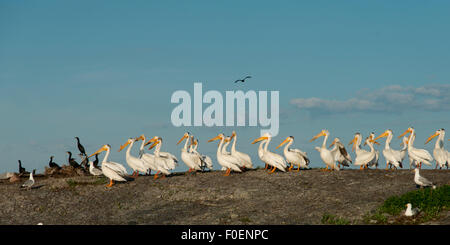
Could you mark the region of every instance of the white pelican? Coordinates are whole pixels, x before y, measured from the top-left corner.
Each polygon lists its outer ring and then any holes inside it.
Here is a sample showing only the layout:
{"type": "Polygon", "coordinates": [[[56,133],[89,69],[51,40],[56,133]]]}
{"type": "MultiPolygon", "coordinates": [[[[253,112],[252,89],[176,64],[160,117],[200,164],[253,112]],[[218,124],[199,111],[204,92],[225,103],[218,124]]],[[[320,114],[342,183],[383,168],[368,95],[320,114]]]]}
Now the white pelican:
{"type": "Polygon", "coordinates": [[[145,151],[144,147],[146,142],[145,143],[146,138],[144,134],[142,134],[142,135],[136,138],[136,141],[142,140],[142,142],[139,151],[139,158],[143,161],[145,166],[148,168],[148,173],[146,174],[151,174],[151,171],[157,171],[157,169],[154,158],[156,157],[154,155],[149,153],[145,153],[145,151]]]}
{"type": "Polygon", "coordinates": [[[35,183],[35,181],[33,177],[33,174],[35,174],[35,169],[30,173],[29,178],[29,179],[22,184],[21,187],[22,188],[24,188],[31,189],[31,188],[35,183]]]}
{"type": "Polygon", "coordinates": [[[417,186],[421,187],[419,188],[426,187],[432,187],[434,190],[436,187],[432,182],[425,178],[421,176],[419,172],[419,168],[416,168],[414,169],[415,173],[414,180],[417,186]]]}
{"type": "Polygon", "coordinates": [[[360,166],[360,170],[367,167],[367,165],[374,159],[376,152],[375,154],[375,149],[373,148],[373,144],[375,141],[369,137],[367,137],[364,143],[365,146],[366,144],[370,147],[371,151],[360,152],[358,155],[357,153],[354,163],[355,166],[360,166]]]}
{"type": "Polygon", "coordinates": [[[439,165],[440,169],[446,165],[448,169],[449,160],[448,157],[449,153],[445,150],[443,145],[444,143],[445,134],[445,130],[443,129],[439,129],[434,134],[429,137],[425,143],[426,144],[430,141],[435,137],[438,136],[438,139],[436,140],[435,147],[433,151],[433,155],[436,162],[436,170],[439,165]]]}
{"type": "MultiPolygon", "coordinates": [[[[378,150],[374,149],[375,153],[375,157],[369,162],[368,166],[376,166],[374,167],[378,168],[379,152],[378,150]]],[[[375,136],[375,133],[373,132],[371,132],[369,136],[370,139],[373,140],[374,140],[375,136]]],[[[373,143],[378,144],[379,144],[378,142],[374,141],[373,142],[373,143]]]]}
{"type": "Polygon", "coordinates": [[[145,164],[142,159],[135,157],[130,154],[131,149],[136,139],[131,138],[127,140],[127,142],[123,145],[119,147],[121,148],[117,151],[119,152],[129,145],[129,146],[126,152],[126,161],[129,166],[129,167],[133,169],[133,173],[131,176],[135,178],[139,176],[139,172],[143,172],[147,174],[148,168],[145,164]]]}
{"type": "MultiPolygon", "coordinates": [[[[156,142],[158,145],[159,143],[158,153],[159,157],[165,159],[165,163],[166,169],[171,170],[175,169],[178,164],[178,159],[172,154],[168,152],[164,152],[160,151],[160,149],[162,146],[162,138],[158,136],[154,136],[154,137],[144,144],[144,146],[148,145],[149,143],[156,142]]],[[[155,147],[156,144],[152,145],[154,146],[149,147],[149,150],[154,147],[155,147]]],[[[155,151],[154,154],[155,156],[155,151]]]]}
{"type": "Polygon", "coordinates": [[[231,137],[231,139],[235,138],[234,139],[231,149],[231,155],[238,158],[242,163],[243,167],[247,169],[253,169],[253,166],[252,161],[249,155],[238,151],[236,150],[236,146],[237,136],[235,131],[233,131],[231,137]]]}
{"type": "Polygon", "coordinates": [[[228,176],[232,170],[239,172],[242,172],[240,168],[239,167],[239,159],[227,154],[223,154],[222,151],[222,147],[225,140],[225,136],[223,134],[219,134],[219,135],[207,141],[210,142],[221,139],[217,149],[217,160],[219,164],[227,169],[226,174],[223,176],[228,176]]]}
{"type": "Polygon", "coordinates": [[[201,170],[201,161],[195,155],[195,153],[188,152],[188,144],[190,140],[190,136],[188,132],[186,132],[183,136],[178,142],[177,145],[186,139],[185,145],[184,146],[181,150],[181,158],[185,164],[189,167],[189,171],[188,172],[199,170],[201,170]]]}
{"type": "Polygon", "coordinates": [[[258,150],[258,154],[263,162],[273,167],[273,168],[270,173],[273,173],[277,168],[282,171],[286,173],[287,164],[286,160],[280,155],[277,154],[269,151],[268,148],[272,136],[268,133],[265,133],[264,135],[256,139],[251,143],[254,144],[260,141],[264,141],[262,142],[261,142],[258,150]],[[263,147],[262,149],[262,144],[264,144],[265,143],[264,149],[263,147]]]}
{"type": "Polygon", "coordinates": [[[209,156],[205,155],[202,154],[197,151],[198,145],[198,140],[196,139],[194,139],[192,143],[193,146],[191,150],[195,153],[199,155],[201,160],[203,163],[202,165],[207,168],[211,170],[213,169],[212,159],[209,156]]]}
{"type": "Polygon", "coordinates": [[[318,138],[322,136],[324,136],[324,138],[323,143],[321,147],[315,147],[316,150],[319,151],[320,155],[321,158],[326,165],[326,169],[327,171],[329,166],[332,170],[339,170],[339,169],[336,164],[334,156],[330,150],[326,148],[326,142],[328,138],[329,134],[328,130],[324,129],[320,132],[320,133],[314,136],[310,141],[311,142],[318,138]]]}
{"type": "Polygon", "coordinates": [[[409,158],[412,158],[415,162],[416,166],[418,165],[420,169],[422,164],[423,163],[424,163],[430,166],[431,166],[431,162],[433,159],[429,152],[427,150],[423,149],[418,149],[413,146],[413,145],[415,138],[415,132],[414,128],[410,127],[403,133],[403,134],[399,136],[399,138],[403,136],[408,133],[410,133],[407,143],[408,145],[408,154],[409,158]]]}
{"type": "MultiPolygon", "coordinates": [[[[362,137],[360,133],[359,132],[355,133],[353,140],[348,145],[353,144],[352,149],[352,151],[355,151],[356,157],[357,159],[359,154],[360,155],[364,157],[371,152],[360,148],[360,145],[362,141],[362,137]]],[[[378,162],[377,151],[374,150],[373,158],[369,160],[369,162],[365,163],[367,164],[361,167],[367,168],[370,164],[370,166],[377,165],[378,162]]],[[[373,140],[374,136],[372,135],[367,138],[373,140]]],[[[379,144],[378,142],[374,141],[371,143],[379,144]]],[[[366,144],[367,143],[363,144],[366,145],[366,144]]]]}
{"type": "Polygon", "coordinates": [[[307,153],[302,151],[298,149],[292,149],[289,147],[293,144],[294,138],[293,136],[289,136],[279,145],[275,148],[277,149],[283,145],[286,144],[286,145],[283,152],[287,162],[291,165],[287,171],[291,171],[295,164],[297,167],[297,172],[299,172],[300,168],[309,168],[308,166],[310,161],[307,156],[307,153]]]}
{"type": "Polygon", "coordinates": [[[340,165],[349,167],[349,164],[353,162],[352,161],[350,154],[346,151],[345,147],[341,142],[339,138],[335,138],[331,145],[329,147],[333,146],[334,144],[334,148],[330,150],[334,156],[335,161],[338,162],[338,168],[340,168],[340,165]]]}
{"type": "MultiPolygon", "coordinates": [[[[224,140],[224,144],[223,144],[221,152],[223,153],[221,154],[231,155],[231,154],[228,150],[227,152],[227,148],[231,141],[231,137],[229,136],[225,136],[224,140]]],[[[241,167],[241,163],[239,166],[241,167]]]]}
{"type": "Polygon", "coordinates": [[[385,143],[385,147],[382,152],[384,157],[386,161],[386,171],[388,168],[388,164],[389,166],[393,165],[396,168],[403,168],[402,163],[402,155],[401,151],[392,149],[390,147],[390,143],[393,137],[393,133],[392,130],[388,129],[382,134],[375,138],[374,140],[376,140],[383,137],[387,137],[385,143]]]}
{"type": "MultiPolygon", "coordinates": [[[[400,151],[401,162],[402,160],[402,163],[405,158],[407,151],[408,144],[407,146],[408,137],[406,136],[404,136],[400,145],[403,147],[400,151]]],[[[413,164],[413,160],[411,159],[409,159],[410,163],[410,170],[412,165],[413,164]]]]}
{"type": "Polygon", "coordinates": [[[108,159],[110,152],[111,146],[107,144],[102,147],[94,153],[88,157],[91,157],[100,153],[106,150],[106,154],[102,162],[101,168],[104,175],[110,179],[110,183],[106,187],[110,187],[115,183],[112,181],[127,181],[124,177],[127,173],[126,168],[121,164],[113,162],[108,161],[108,159]]]}
{"type": "Polygon", "coordinates": [[[157,171],[155,175],[154,174],[154,179],[157,179],[159,173],[164,173],[163,177],[170,174],[169,170],[170,166],[173,166],[173,159],[169,157],[163,156],[160,155],[160,150],[162,143],[162,138],[158,137],[154,142],[149,148],[150,149],[154,148],[155,146],[154,155],[155,164],[157,167],[157,171]]]}
{"type": "Polygon", "coordinates": [[[409,204],[406,204],[407,209],[406,210],[404,214],[404,215],[409,217],[418,214],[419,210],[420,209],[416,208],[412,209],[412,207],[411,203],[407,203],[409,204]]]}

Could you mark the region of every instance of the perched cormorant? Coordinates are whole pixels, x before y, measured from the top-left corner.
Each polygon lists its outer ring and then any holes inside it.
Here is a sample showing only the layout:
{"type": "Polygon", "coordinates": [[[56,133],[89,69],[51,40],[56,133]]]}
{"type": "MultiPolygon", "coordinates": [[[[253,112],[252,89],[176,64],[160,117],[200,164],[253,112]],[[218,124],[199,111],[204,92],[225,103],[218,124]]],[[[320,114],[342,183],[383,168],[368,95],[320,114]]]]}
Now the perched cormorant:
{"type": "Polygon", "coordinates": [[[245,82],[246,79],[251,78],[251,76],[246,76],[245,78],[236,80],[235,83],[240,82],[245,82]]]}
{"type": "Polygon", "coordinates": [[[75,168],[79,168],[80,166],[72,157],[72,153],[69,151],[66,152],[69,154],[68,161],[69,165],[75,168]]]}
{"type": "Polygon", "coordinates": [[[54,156],[51,156],[50,159],[49,163],[49,167],[52,168],[61,169],[61,168],[57,163],[53,162],[53,160],[54,156]]]}
{"type": "Polygon", "coordinates": [[[80,143],[79,137],[75,137],[77,141],[77,145],[79,150],[81,153],[82,154],[85,156],[86,156],[85,150],[84,148],[80,143]]]}
{"type": "Polygon", "coordinates": [[[95,155],[95,159],[93,163],[93,164],[95,168],[98,168],[99,159],[98,158],[98,154],[95,155]]]}
{"type": "Polygon", "coordinates": [[[29,172],[25,170],[24,166],[23,168],[22,165],[21,160],[18,160],[19,164],[19,174],[29,174],[29,172]]]}

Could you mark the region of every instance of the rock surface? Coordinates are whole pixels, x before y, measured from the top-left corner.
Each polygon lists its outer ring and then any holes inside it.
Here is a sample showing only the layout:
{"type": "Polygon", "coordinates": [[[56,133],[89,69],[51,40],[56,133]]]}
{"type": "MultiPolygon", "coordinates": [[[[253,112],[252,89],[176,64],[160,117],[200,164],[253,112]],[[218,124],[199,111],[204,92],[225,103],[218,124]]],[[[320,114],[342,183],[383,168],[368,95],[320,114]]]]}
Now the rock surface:
{"type": "MultiPolygon", "coordinates": [[[[109,180],[92,176],[54,177],[36,176],[35,188],[30,190],[22,190],[18,187],[28,178],[22,177],[18,183],[10,183],[6,180],[0,181],[0,224],[36,224],[40,222],[47,224],[232,224],[321,224],[322,216],[329,214],[344,218],[355,224],[362,224],[364,215],[373,210],[387,198],[393,195],[398,195],[416,189],[413,179],[415,174],[408,170],[387,171],[383,170],[349,170],[326,172],[315,169],[289,173],[276,172],[270,175],[264,170],[260,169],[240,173],[233,173],[226,178],[221,171],[199,173],[177,173],[166,178],[154,180],[152,176],[139,176],[136,180],[123,183],[116,183],[112,188],[104,187],[109,180]]],[[[450,170],[421,170],[422,175],[439,185],[450,184],[450,170]]],[[[435,224],[450,224],[448,212],[441,219],[431,222],[435,224]]]]}

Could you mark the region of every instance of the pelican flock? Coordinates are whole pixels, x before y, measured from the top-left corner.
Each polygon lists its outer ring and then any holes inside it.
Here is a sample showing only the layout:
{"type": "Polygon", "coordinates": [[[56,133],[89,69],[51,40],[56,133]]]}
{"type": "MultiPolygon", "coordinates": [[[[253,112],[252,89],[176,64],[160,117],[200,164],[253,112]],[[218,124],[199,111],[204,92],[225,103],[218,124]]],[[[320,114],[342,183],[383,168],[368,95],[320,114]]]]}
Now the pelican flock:
{"type": "MultiPolygon", "coordinates": [[[[386,138],[382,154],[386,163],[386,170],[404,169],[404,160],[408,154],[410,168],[414,168],[415,174],[414,180],[417,185],[421,187],[435,186],[432,182],[420,176],[419,171],[424,163],[430,167],[432,160],[436,162],[436,169],[450,168],[450,153],[444,148],[445,136],[445,129],[437,129],[425,142],[425,144],[436,138],[432,157],[428,150],[416,148],[414,144],[416,133],[414,127],[410,127],[397,138],[403,138],[400,144],[402,148],[398,150],[391,147],[394,136],[393,130],[388,129],[376,137],[373,131],[363,140],[362,133],[356,132],[349,144],[352,148],[351,152],[347,151],[340,138],[336,137],[327,148],[327,141],[330,135],[330,131],[323,129],[308,141],[312,142],[323,136],[322,145],[314,147],[319,153],[321,159],[325,166],[322,171],[340,170],[345,167],[355,166],[362,170],[378,167],[379,154],[374,145],[379,144],[376,140],[386,138]],[[354,158],[349,154],[354,151],[354,158]],[[365,146],[369,148],[361,149],[365,146]]],[[[154,170],[154,180],[161,174],[163,178],[171,175],[178,165],[178,159],[174,154],[161,151],[163,143],[162,137],[154,136],[149,139],[143,134],[137,137],[130,137],[124,144],[119,147],[118,152],[128,147],[125,153],[125,159],[128,166],[133,172],[129,175],[124,165],[109,160],[111,146],[107,143],[88,157],[85,149],[80,143],[80,139],[76,137],[82,163],[81,166],[72,156],[72,152],[67,151],[68,156],[67,161],[69,166],[75,169],[82,169],[85,164],[87,173],[96,176],[106,176],[110,181],[107,187],[113,186],[115,181],[124,182],[129,181],[128,177],[137,178],[140,173],[149,175],[154,170]],[[141,141],[138,157],[131,154],[134,143],[141,141]],[[102,151],[107,151],[99,167],[98,165],[98,156],[102,151]],[[145,146],[150,145],[148,150],[154,149],[153,153],[145,152],[145,146]],[[95,161],[88,161],[91,156],[95,156],[95,161]]],[[[282,155],[272,152],[269,147],[272,137],[268,132],[250,142],[253,144],[259,143],[257,150],[258,157],[265,166],[269,173],[273,173],[277,170],[281,172],[291,172],[294,168],[298,172],[302,169],[311,169],[310,164],[311,162],[307,152],[293,147],[294,141],[294,136],[287,136],[275,149],[284,146],[282,155]]],[[[237,133],[233,130],[230,136],[221,133],[206,142],[218,141],[216,153],[216,159],[225,176],[229,176],[231,172],[242,173],[256,168],[249,154],[237,150],[237,133]]],[[[213,170],[213,158],[198,152],[199,140],[187,131],[176,144],[185,143],[181,149],[181,160],[188,168],[188,172],[202,172],[206,169],[213,170]]],[[[51,169],[59,170],[64,169],[54,162],[54,156],[51,156],[48,165],[51,169]]],[[[32,172],[28,181],[24,183],[24,187],[31,187],[34,183],[32,172]]],[[[23,167],[19,159],[19,171],[22,175],[28,173],[23,167]]]]}

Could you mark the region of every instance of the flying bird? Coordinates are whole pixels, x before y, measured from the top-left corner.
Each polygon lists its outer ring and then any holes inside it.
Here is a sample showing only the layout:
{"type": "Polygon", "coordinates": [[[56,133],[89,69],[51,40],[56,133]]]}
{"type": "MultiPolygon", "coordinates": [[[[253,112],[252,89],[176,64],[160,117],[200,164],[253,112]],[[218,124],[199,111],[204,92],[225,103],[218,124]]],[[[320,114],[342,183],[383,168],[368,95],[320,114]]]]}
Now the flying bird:
{"type": "Polygon", "coordinates": [[[235,83],[240,82],[245,82],[246,79],[251,78],[253,77],[249,76],[246,76],[245,78],[236,80],[235,83]]]}

